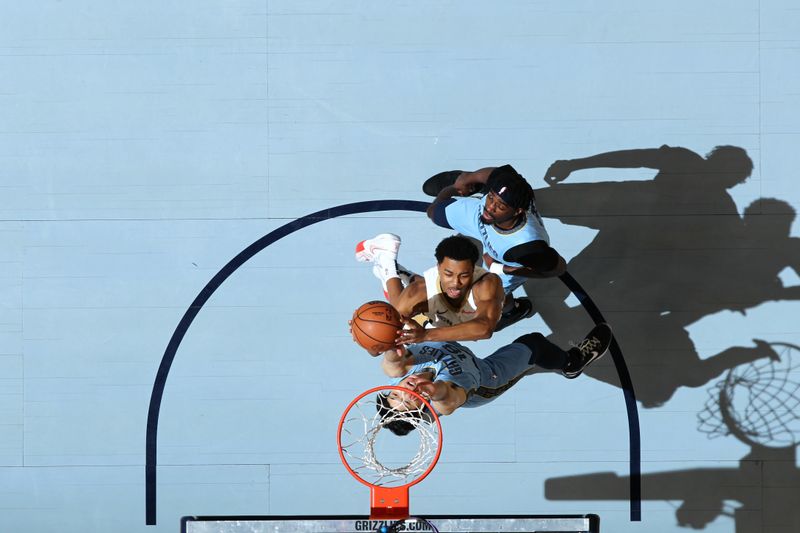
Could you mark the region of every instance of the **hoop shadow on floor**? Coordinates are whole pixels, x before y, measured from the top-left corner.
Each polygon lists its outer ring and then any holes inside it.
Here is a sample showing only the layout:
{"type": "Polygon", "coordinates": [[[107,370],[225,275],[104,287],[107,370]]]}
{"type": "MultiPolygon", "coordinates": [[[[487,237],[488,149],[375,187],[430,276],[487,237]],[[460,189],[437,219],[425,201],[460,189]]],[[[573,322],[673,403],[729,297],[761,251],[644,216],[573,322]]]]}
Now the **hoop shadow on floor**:
{"type": "MultiPolygon", "coordinates": [[[[736,533],[760,533],[764,531],[800,531],[800,509],[797,504],[800,491],[800,471],[796,464],[797,447],[800,442],[800,417],[797,413],[800,406],[800,347],[785,343],[772,343],[772,347],[779,356],[778,360],[759,360],[731,369],[724,378],[708,388],[708,400],[698,415],[698,430],[713,438],[733,436],[750,448],[750,452],[740,459],[738,468],[702,468],[647,474],[643,476],[645,500],[680,501],[675,513],[678,526],[702,529],[721,516],[733,518],[736,533]],[[737,502],[738,508],[726,502],[737,502]]],[[[548,479],[545,484],[545,497],[552,500],[621,500],[626,498],[628,479],[610,472],[588,474],[548,479]]]]}
{"type": "MultiPolygon", "coordinates": [[[[788,267],[800,274],[800,239],[789,236],[796,209],[781,199],[759,198],[745,208],[741,216],[728,190],[749,177],[753,165],[743,148],[720,146],[704,158],[685,148],[663,147],[606,153],[574,161],[558,161],[549,168],[545,177],[551,186],[536,191],[537,205],[544,216],[598,231],[593,240],[568,263],[568,271],[579,280],[612,325],[625,354],[638,399],[646,409],[663,406],[680,387],[701,387],[723,374],[758,365],[772,365],[781,360],[775,346],[756,338],[753,346],[732,346],[704,360],[699,356],[686,327],[721,311],[745,312],[765,302],[800,299],[800,286],[784,286],[779,275],[788,267]],[[607,181],[588,183],[561,183],[571,172],[588,168],[650,168],[658,171],[653,179],[638,181],[607,181]]],[[[773,506],[797,522],[796,504],[786,505],[787,496],[796,500],[798,480],[795,462],[796,444],[770,445],[750,441],[751,453],[742,458],[739,469],[699,469],[643,475],[643,496],[650,500],[683,500],[676,514],[680,524],[700,529],[718,516],[728,514],[736,519],[737,532],[760,532],[762,509],[760,505],[761,491],[772,487],[773,506]],[[722,507],[724,499],[742,502],[742,508],[728,512],[722,507]]],[[[560,343],[586,328],[581,309],[568,307],[566,290],[546,279],[529,283],[525,288],[536,303],[537,311],[554,333],[550,339],[560,343]]],[[[557,500],[603,500],[626,499],[628,479],[610,472],[547,479],[546,498],[557,500]]],[[[621,386],[608,361],[600,361],[584,373],[595,379],[621,386]]],[[[728,434],[747,437],[727,419],[728,434]]]]}

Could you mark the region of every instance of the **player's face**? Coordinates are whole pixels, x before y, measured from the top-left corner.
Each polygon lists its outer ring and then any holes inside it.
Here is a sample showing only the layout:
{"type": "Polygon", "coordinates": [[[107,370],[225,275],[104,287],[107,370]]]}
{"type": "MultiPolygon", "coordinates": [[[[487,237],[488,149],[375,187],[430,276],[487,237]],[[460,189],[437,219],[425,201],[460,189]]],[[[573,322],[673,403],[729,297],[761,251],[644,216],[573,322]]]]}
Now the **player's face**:
{"type": "Polygon", "coordinates": [[[517,216],[520,210],[512,207],[507,204],[491,190],[487,195],[483,211],[480,217],[482,222],[486,224],[502,225],[511,221],[517,216]]]}
{"type": "MultiPolygon", "coordinates": [[[[434,386],[430,379],[428,374],[412,374],[401,381],[397,386],[416,392],[420,394],[429,396],[433,394],[434,386]]],[[[388,402],[395,410],[405,411],[420,408],[423,403],[418,397],[412,394],[396,390],[392,390],[388,396],[388,402]]]]}
{"type": "Polygon", "coordinates": [[[464,297],[471,287],[474,270],[474,264],[468,260],[456,260],[445,257],[442,262],[438,264],[438,272],[441,287],[446,297],[452,300],[458,300],[464,297]]]}

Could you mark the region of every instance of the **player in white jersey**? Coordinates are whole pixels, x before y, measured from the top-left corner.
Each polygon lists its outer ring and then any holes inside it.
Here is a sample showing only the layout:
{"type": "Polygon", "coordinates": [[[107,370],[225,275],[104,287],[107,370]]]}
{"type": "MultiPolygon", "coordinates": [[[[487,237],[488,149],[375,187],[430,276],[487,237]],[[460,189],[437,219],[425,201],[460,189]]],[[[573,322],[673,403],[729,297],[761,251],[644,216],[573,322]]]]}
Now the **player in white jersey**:
{"type": "Polygon", "coordinates": [[[421,275],[412,277],[405,288],[402,284],[396,259],[400,238],[390,234],[383,234],[358,244],[356,256],[360,259],[372,261],[375,265],[372,270],[382,282],[389,301],[405,319],[406,327],[398,337],[398,344],[409,344],[427,341],[477,340],[488,338],[497,330],[504,298],[504,292],[499,277],[476,266],[480,256],[478,249],[470,240],[462,236],[451,236],[441,241],[434,252],[438,264],[421,275]],[[409,318],[424,314],[428,328],[409,318]]]}
{"type": "MultiPolygon", "coordinates": [[[[477,357],[467,348],[455,342],[425,342],[390,350],[383,354],[382,369],[390,379],[389,383],[418,393],[428,400],[439,415],[448,415],[460,408],[478,407],[490,402],[513,386],[535,366],[560,372],[569,379],[577,378],[588,365],[600,357],[607,351],[612,339],[611,329],[605,323],[595,326],[581,343],[566,351],[557,346],[538,333],[524,335],[483,359],[477,357]]],[[[378,394],[378,412],[384,417],[390,408],[400,411],[413,410],[415,414],[421,403],[417,397],[394,389],[388,395],[378,394]]],[[[398,435],[406,434],[415,427],[407,421],[397,420],[385,426],[398,435]]]]}

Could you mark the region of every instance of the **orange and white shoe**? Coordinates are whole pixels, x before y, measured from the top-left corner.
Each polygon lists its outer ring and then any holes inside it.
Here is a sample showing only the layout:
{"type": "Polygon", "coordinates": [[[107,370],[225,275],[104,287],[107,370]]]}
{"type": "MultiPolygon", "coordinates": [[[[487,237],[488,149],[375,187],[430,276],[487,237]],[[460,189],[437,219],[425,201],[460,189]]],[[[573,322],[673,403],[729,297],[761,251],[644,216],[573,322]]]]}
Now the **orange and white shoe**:
{"type": "Polygon", "coordinates": [[[356,245],[355,256],[356,260],[360,262],[374,262],[377,255],[385,256],[385,258],[392,261],[396,260],[401,241],[400,237],[394,234],[388,233],[384,233],[360,242],[356,245]]]}

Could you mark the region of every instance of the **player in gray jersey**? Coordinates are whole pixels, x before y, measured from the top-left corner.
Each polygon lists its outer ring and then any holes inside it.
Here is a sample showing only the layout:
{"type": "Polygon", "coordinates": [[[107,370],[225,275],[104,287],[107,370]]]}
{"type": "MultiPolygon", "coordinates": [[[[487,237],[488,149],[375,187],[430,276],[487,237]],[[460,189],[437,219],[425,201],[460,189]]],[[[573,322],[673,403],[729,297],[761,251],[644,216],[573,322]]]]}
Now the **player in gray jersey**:
{"type": "MultiPolygon", "coordinates": [[[[577,378],[588,365],[600,357],[607,351],[612,339],[611,328],[603,322],[593,328],[581,343],[566,351],[549,341],[539,333],[526,334],[482,359],[477,357],[467,348],[455,342],[424,342],[383,352],[382,369],[390,379],[390,384],[417,392],[428,400],[439,415],[448,415],[462,407],[469,408],[484,405],[512,387],[535,366],[560,372],[569,379],[577,378]]],[[[391,409],[413,412],[419,407],[420,400],[413,395],[394,390],[386,395],[378,394],[378,411],[383,416],[391,409]]],[[[400,436],[408,433],[414,426],[409,422],[398,420],[386,424],[389,429],[400,436]]]]}

